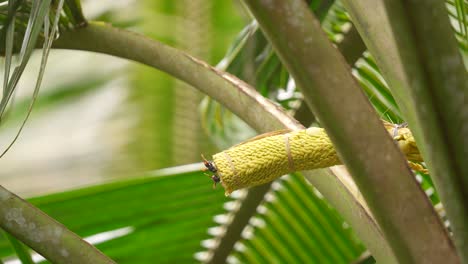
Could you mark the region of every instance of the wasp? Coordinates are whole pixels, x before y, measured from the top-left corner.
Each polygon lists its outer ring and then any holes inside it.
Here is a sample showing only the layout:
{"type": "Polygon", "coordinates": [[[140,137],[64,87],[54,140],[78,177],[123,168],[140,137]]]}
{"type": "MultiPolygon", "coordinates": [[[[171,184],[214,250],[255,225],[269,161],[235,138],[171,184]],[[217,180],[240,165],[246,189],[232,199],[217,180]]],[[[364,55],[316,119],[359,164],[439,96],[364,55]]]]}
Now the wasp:
{"type": "Polygon", "coordinates": [[[201,155],[203,160],[204,166],[207,168],[203,168],[203,171],[209,171],[213,173],[214,174],[210,175],[206,173],[205,174],[213,180],[213,188],[216,188],[216,185],[222,181],[217,173],[218,171],[215,165],[212,161],[207,160],[203,155],[201,155]]]}

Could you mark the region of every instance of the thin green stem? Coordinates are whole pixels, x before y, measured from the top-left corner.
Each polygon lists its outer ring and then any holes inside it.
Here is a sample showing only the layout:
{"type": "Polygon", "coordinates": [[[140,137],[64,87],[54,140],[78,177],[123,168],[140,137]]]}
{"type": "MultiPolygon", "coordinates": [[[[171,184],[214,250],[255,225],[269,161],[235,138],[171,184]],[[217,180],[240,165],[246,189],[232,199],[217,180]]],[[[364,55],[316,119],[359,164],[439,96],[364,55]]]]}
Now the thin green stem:
{"type": "Polygon", "coordinates": [[[5,231],[4,233],[6,237],[9,241],[12,247],[22,264],[33,264],[34,262],[32,259],[29,249],[24,244],[19,241],[14,237],[5,231]]]}
{"type": "Polygon", "coordinates": [[[79,0],[66,0],[65,11],[69,14],[69,18],[72,19],[73,24],[75,25],[82,26],[86,25],[86,20],[83,14],[81,6],[81,1],[79,0]]]}

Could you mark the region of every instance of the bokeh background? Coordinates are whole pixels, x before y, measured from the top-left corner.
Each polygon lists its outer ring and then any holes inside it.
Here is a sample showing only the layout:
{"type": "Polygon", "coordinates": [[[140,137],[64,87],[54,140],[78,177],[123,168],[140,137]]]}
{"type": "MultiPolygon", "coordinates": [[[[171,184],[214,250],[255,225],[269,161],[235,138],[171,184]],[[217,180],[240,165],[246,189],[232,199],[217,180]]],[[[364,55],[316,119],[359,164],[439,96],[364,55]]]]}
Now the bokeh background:
{"type": "MultiPolygon", "coordinates": [[[[124,177],[128,177],[152,170],[200,161],[200,153],[207,155],[215,150],[211,140],[204,133],[200,116],[200,103],[204,96],[196,90],[166,74],[142,65],[109,56],[77,51],[52,50],[38,101],[26,126],[18,141],[0,162],[0,180],[5,187],[25,197],[85,186],[124,177]]],[[[176,1],[125,0],[109,1],[88,1],[82,1],[84,13],[89,20],[101,20],[142,33],[170,45],[184,50],[215,65],[222,59],[229,45],[248,20],[244,10],[237,1],[180,0],[176,1]]],[[[31,61],[17,89],[14,109],[0,130],[0,146],[6,146],[14,136],[26,112],[39,66],[41,55],[38,51],[31,61]]]]}

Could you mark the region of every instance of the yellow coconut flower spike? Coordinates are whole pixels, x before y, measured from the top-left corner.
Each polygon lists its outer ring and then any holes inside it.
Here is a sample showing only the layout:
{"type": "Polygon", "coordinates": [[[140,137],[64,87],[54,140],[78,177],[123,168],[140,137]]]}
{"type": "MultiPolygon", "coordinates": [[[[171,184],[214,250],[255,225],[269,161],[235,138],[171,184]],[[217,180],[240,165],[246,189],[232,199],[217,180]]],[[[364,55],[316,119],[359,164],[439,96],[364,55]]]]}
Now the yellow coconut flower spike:
{"type": "MultiPolygon", "coordinates": [[[[213,173],[212,178],[215,184],[221,182],[227,195],[236,190],[260,185],[272,181],[281,176],[296,171],[317,169],[341,164],[337,154],[330,139],[323,128],[312,127],[307,129],[296,131],[284,130],[263,134],[214,155],[212,162],[203,158],[206,169],[213,173]]],[[[415,162],[423,162],[411,132],[405,125],[395,125],[384,121],[384,125],[408,159],[412,169],[427,173],[423,167],[415,162]]]]}

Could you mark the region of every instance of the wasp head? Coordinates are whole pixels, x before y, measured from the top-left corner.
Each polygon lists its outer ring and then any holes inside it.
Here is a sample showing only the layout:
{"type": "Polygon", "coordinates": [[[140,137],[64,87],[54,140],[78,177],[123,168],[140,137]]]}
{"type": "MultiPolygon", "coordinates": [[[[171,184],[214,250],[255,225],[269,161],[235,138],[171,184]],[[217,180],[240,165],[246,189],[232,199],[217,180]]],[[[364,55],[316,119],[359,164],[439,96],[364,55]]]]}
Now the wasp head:
{"type": "Polygon", "coordinates": [[[203,158],[204,166],[207,167],[203,170],[208,171],[209,171],[213,173],[216,173],[217,171],[216,167],[213,162],[208,160],[202,155],[202,160],[203,158]]]}
{"type": "Polygon", "coordinates": [[[202,157],[204,164],[205,168],[202,170],[207,171],[209,171],[213,173],[213,175],[210,175],[206,173],[205,174],[213,180],[213,188],[215,188],[218,183],[220,183],[221,180],[217,173],[217,169],[213,162],[208,160],[202,155],[202,157]]]}

